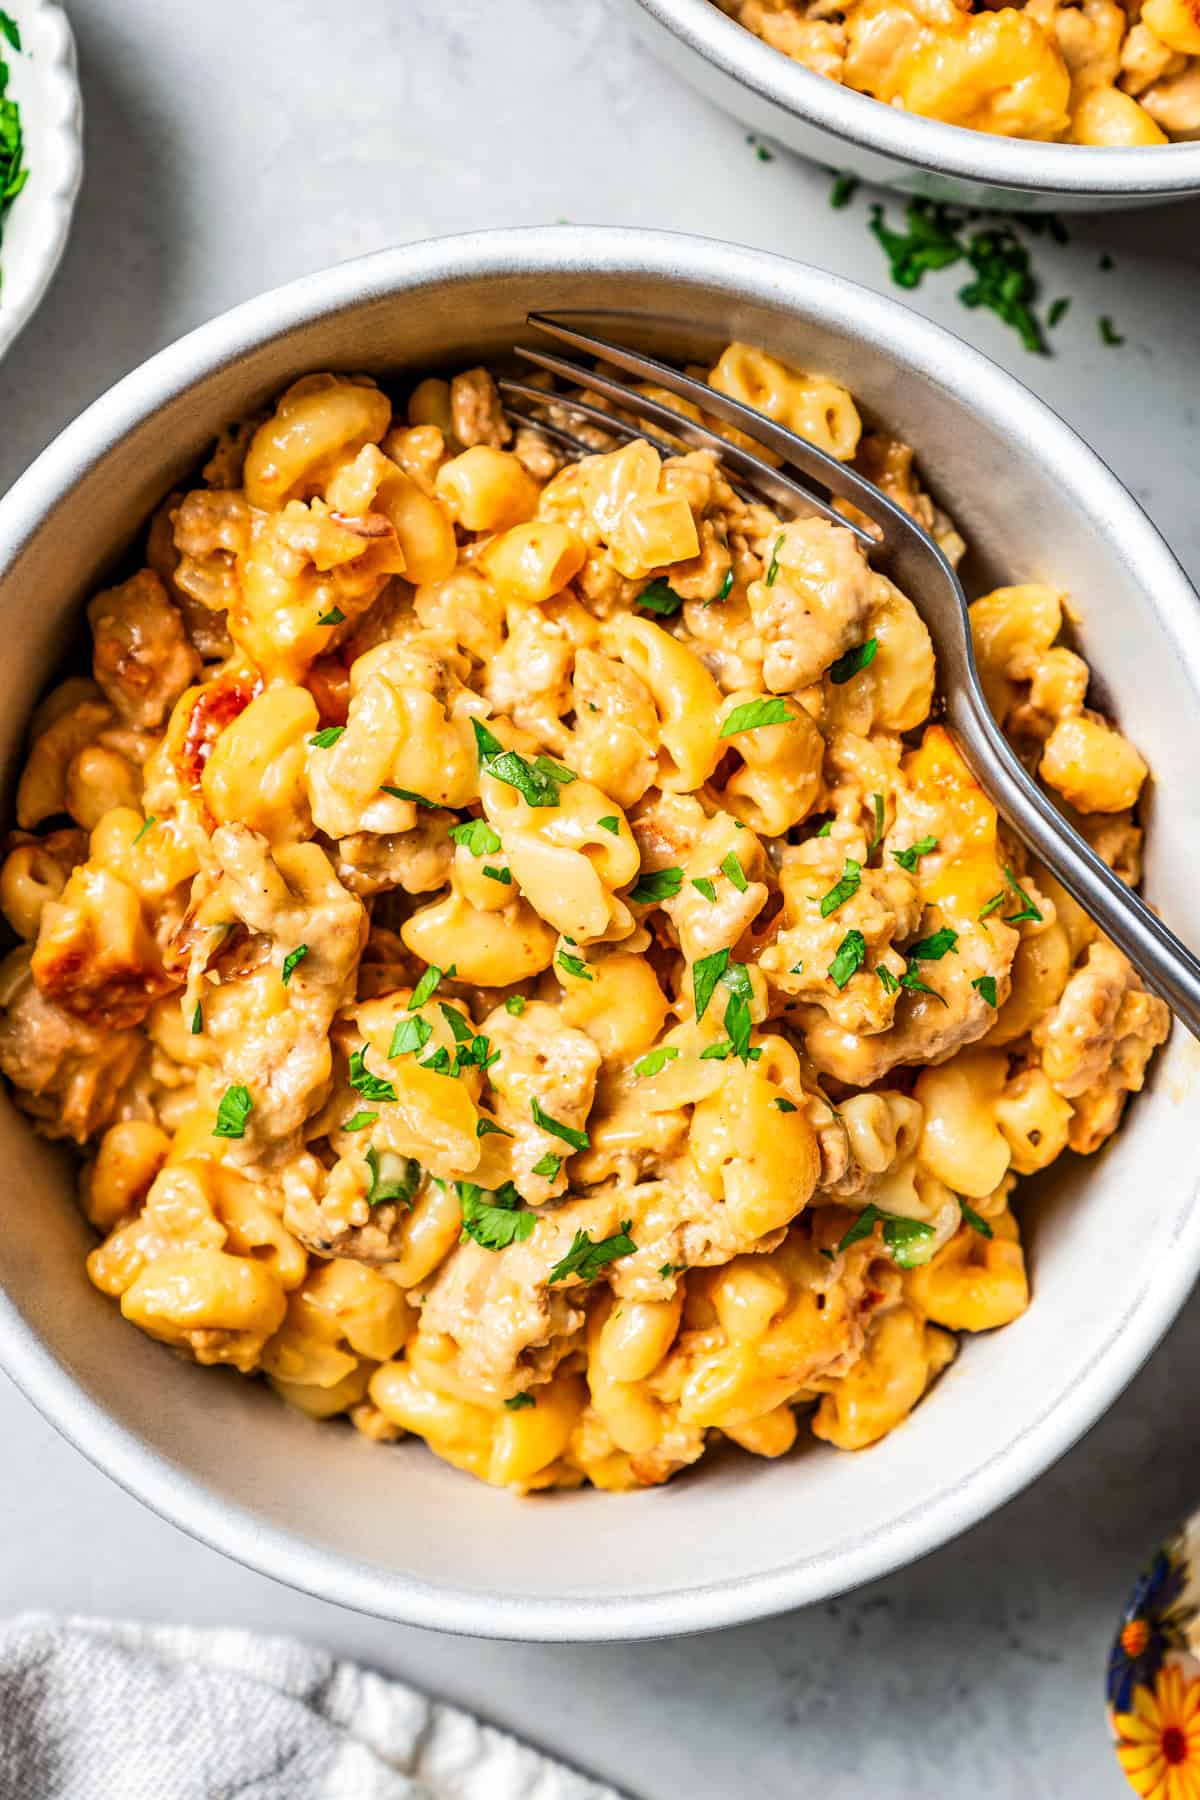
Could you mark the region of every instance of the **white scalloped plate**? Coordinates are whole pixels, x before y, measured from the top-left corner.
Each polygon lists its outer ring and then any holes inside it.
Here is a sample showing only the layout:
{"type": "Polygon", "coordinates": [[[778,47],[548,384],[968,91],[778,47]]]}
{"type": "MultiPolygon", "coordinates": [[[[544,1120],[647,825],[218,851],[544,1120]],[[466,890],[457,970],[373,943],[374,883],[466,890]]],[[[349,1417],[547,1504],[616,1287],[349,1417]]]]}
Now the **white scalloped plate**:
{"type": "Polygon", "coordinates": [[[41,302],[64,251],[82,175],[82,107],[73,37],[64,10],[49,0],[0,0],[0,5],[19,25],[23,49],[19,55],[0,39],[10,71],[8,94],[20,104],[29,178],[7,216],[0,251],[0,355],[1,359],[41,302]]]}

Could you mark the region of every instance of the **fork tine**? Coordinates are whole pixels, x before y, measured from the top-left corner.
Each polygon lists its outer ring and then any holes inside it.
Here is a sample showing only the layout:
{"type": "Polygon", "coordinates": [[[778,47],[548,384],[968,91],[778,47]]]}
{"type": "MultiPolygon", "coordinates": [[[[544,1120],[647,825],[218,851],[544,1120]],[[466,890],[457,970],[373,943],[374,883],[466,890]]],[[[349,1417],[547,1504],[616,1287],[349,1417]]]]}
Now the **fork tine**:
{"type": "MultiPolygon", "coordinates": [[[[648,418],[695,447],[716,452],[728,470],[732,470],[778,506],[790,512],[816,513],[851,531],[868,550],[876,547],[876,541],[870,534],[838,512],[826,499],[700,424],[610,378],[559,357],[517,346],[515,354],[564,379],[588,388],[648,418]]],[[[602,340],[588,339],[598,358],[624,366],[617,358],[625,354],[603,344],[602,340]]],[[[660,385],[670,386],[657,372],[666,367],[646,361],[646,378],[660,385]]],[[[748,415],[761,424],[767,423],[759,414],[748,415]]],[[[539,317],[530,314],[530,322],[542,326],[539,317]]]]}
{"type": "MultiPolygon", "coordinates": [[[[640,427],[584,402],[526,384],[501,378],[496,384],[503,395],[515,395],[541,405],[554,405],[574,413],[613,435],[624,439],[643,438],[664,456],[678,455],[678,449],[664,440],[650,434],[640,427]]],[[[525,422],[541,429],[541,421],[524,414],[525,422]]],[[[586,444],[584,453],[594,453],[586,444]]]]}
{"type": "Polygon", "coordinates": [[[539,419],[511,404],[507,404],[504,409],[509,418],[538,432],[554,444],[580,458],[594,454],[594,448],[557,425],[539,419]]]}
{"type": "MultiPolygon", "coordinates": [[[[780,455],[830,493],[855,504],[885,532],[895,526],[905,536],[908,518],[879,489],[841,462],[758,411],[655,359],[563,324],[546,314],[530,313],[526,322],[568,345],[607,362],[626,373],[661,386],[732,425],[780,455]]],[[[837,523],[849,524],[841,514],[834,514],[837,523]]],[[[860,538],[870,546],[871,539],[859,531],[860,538]]],[[[600,392],[598,381],[588,377],[600,392]]]]}

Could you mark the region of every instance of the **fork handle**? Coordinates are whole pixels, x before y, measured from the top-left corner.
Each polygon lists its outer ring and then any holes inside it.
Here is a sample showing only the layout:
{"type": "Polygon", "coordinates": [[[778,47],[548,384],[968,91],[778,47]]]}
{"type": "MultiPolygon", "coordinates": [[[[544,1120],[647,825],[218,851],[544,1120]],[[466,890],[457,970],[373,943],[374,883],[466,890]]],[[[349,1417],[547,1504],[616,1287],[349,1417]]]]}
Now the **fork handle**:
{"type": "Polygon", "coordinates": [[[1008,823],[1127,958],[1195,1038],[1200,1038],[1200,961],[1135,892],[1118,877],[1059,812],[1023,766],[991,716],[975,704],[966,684],[954,688],[947,699],[947,721],[967,762],[1008,823]]]}

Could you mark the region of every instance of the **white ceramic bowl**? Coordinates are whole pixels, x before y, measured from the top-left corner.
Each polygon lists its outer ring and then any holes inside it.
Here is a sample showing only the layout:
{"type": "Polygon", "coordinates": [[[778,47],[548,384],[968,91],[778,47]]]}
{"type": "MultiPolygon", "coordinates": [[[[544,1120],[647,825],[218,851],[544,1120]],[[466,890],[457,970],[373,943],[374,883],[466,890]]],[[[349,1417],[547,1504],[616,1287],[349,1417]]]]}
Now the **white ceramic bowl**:
{"type": "Polygon", "coordinates": [[[685,80],[749,125],[812,159],[869,181],[940,199],[1000,209],[1106,210],[1184,199],[1200,193],[1200,141],[1128,150],[1018,140],[962,129],[888,106],[803,68],[732,20],[708,0],[618,0],[652,48],[685,80]]]}
{"type": "Polygon", "coordinates": [[[82,110],[73,37],[63,8],[46,0],[4,0],[4,8],[19,26],[23,53],[17,54],[3,41],[0,46],[10,71],[8,96],[20,104],[28,179],[6,218],[0,255],[0,359],[4,355],[41,302],[64,251],[82,174],[82,110]]]}
{"type": "MultiPolygon", "coordinates": [[[[1037,1475],[1096,1419],[1132,1375],[1178,1310],[1200,1263],[1194,1120],[1195,1047],[1177,1031],[1122,1134],[1099,1158],[1064,1169],[1026,1204],[1035,1301],[1027,1315],[999,1334],[974,1340],[905,1427],[857,1457],[812,1446],[778,1463],[722,1454],[665,1488],[617,1497],[586,1491],[523,1500],[475,1483],[412,1443],[381,1449],[344,1426],[313,1424],[237,1374],[194,1367],[132,1329],[84,1277],[90,1234],[75,1207],[65,1156],[38,1140],[10,1105],[0,1102],[0,1164],[7,1172],[0,1250],[0,1360],[39,1407],[100,1466],[166,1517],[255,1568],[341,1604],[447,1630],[538,1639],[632,1638],[720,1626],[829,1596],[908,1561],[971,1525],[1037,1475]]],[[[675,235],[541,227],[455,238],[393,250],[301,280],[209,323],[131,374],[60,437],[0,503],[0,769],[11,783],[28,711],[67,648],[84,640],[80,603],[219,426],[313,368],[410,372],[504,353],[531,307],[642,314],[628,336],[693,360],[738,335],[848,383],[868,413],[919,445],[925,473],[976,548],[969,581],[1054,579],[1070,590],[1083,617],[1082,638],[1118,714],[1156,768],[1149,892],[1178,929],[1200,941],[1194,846],[1200,839],[1200,612],[1181,570],[1131,496],[1054,414],[979,353],[890,300],[781,258],[675,235]]]]}

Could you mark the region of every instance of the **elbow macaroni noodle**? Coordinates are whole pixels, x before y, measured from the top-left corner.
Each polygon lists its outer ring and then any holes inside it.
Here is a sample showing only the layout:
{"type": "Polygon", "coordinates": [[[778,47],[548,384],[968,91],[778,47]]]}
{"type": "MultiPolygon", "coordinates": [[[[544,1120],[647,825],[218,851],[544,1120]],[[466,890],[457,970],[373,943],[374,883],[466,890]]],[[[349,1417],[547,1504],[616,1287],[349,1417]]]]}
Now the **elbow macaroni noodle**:
{"type": "Polygon", "coordinates": [[[1200,132],[1200,17],[1195,0],[1147,0],[1144,6],[1117,0],[1021,0],[1017,6],[976,6],[964,0],[714,0],[723,11],[772,47],[814,72],[901,110],[958,126],[1011,137],[1106,147],[1138,147],[1190,140],[1200,132]]]}
{"type": "MultiPolygon", "coordinates": [[[[640,439],[568,464],[533,430],[513,440],[488,374],[420,383],[403,412],[368,378],[311,375],[219,445],[201,488],[168,497],[149,531],[150,566],[91,602],[94,674],[65,681],[37,710],[0,884],[0,906],[19,943],[0,970],[0,1065],[40,1130],[84,1147],[80,1203],[99,1236],[87,1271],[134,1325],[200,1362],[232,1364],[314,1419],[344,1417],[379,1442],[413,1435],[477,1478],[523,1491],[589,1482],[612,1491],[666,1481],[721,1434],[762,1457],[786,1453],[804,1420],[829,1445],[860,1450],[903,1421],[969,1333],[1009,1323],[1030,1298],[1012,1194],[1018,1178],[1110,1136],[1168,1022],[1123,957],[1010,836],[935,722],[933,653],[921,618],[838,524],[776,516],[738,496],[709,452],[666,457],[640,439]]],[[[1012,739],[1125,879],[1138,880],[1143,761],[1111,723],[1087,707],[1088,668],[1061,642],[1062,596],[1031,584],[977,598],[971,622],[989,699],[1012,739]]],[[[925,523],[937,518],[902,443],[868,435],[844,389],[735,343],[709,379],[881,479],[925,523]]],[[[963,118],[1015,128],[979,73],[954,75],[913,14],[870,0],[807,33],[798,8],[748,4],[739,11],[780,46],[915,39],[897,95],[950,91],[963,118]]],[[[1017,44],[1036,30],[1032,7],[978,24],[1017,44]]],[[[1149,0],[1145,30],[1184,32],[1168,0],[1149,0]]]]}

